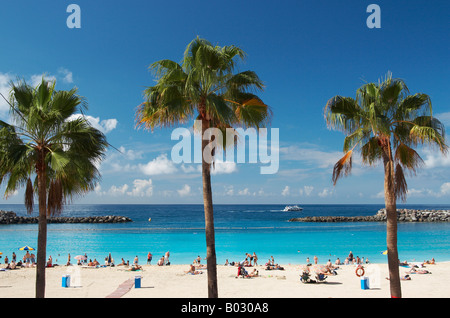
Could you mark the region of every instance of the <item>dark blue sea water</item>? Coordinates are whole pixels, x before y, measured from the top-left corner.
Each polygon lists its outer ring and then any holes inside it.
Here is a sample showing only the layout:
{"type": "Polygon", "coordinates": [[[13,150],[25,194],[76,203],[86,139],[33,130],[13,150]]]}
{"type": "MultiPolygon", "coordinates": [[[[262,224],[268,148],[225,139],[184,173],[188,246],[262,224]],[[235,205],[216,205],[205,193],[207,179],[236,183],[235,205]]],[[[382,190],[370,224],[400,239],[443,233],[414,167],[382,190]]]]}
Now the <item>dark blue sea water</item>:
{"type": "MultiPolygon", "coordinates": [[[[387,263],[387,257],[381,254],[386,248],[386,224],[377,222],[351,223],[310,223],[288,222],[289,218],[301,216],[362,216],[375,214],[384,205],[303,205],[304,210],[300,212],[280,212],[285,207],[281,205],[214,205],[217,263],[222,265],[226,259],[230,261],[242,261],[245,257],[245,253],[257,253],[260,264],[264,264],[272,255],[279,264],[303,264],[308,256],[311,260],[316,254],[320,263],[324,263],[330,259],[334,261],[338,256],[342,261],[351,250],[354,255],[367,258],[373,262],[387,263]]],[[[69,205],[64,209],[63,216],[121,215],[130,217],[134,222],[118,224],[48,224],[48,233],[47,256],[51,255],[54,261],[60,264],[66,264],[69,252],[72,257],[86,253],[90,259],[96,258],[101,264],[109,252],[117,263],[123,258],[132,262],[135,256],[139,257],[140,263],[145,263],[148,251],[153,254],[153,265],[166,251],[170,251],[170,260],[172,264],[182,264],[191,263],[197,256],[206,257],[206,248],[203,205],[69,205]]],[[[450,223],[398,223],[398,247],[400,260],[417,261],[429,260],[433,257],[438,261],[450,261],[450,223]]],[[[37,247],[38,224],[17,225],[0,225],[0,251],[10,258],[13,251],[20,257],[25,253],[17,249],[25,245],[37,247]]],[[[27,215],[24,205],[0,205],[0,209],[13,211],[20,215],[27,215]]],[[[410,205],[405,207],[419,209],[450,209],[450,205],[410,205]]]]}

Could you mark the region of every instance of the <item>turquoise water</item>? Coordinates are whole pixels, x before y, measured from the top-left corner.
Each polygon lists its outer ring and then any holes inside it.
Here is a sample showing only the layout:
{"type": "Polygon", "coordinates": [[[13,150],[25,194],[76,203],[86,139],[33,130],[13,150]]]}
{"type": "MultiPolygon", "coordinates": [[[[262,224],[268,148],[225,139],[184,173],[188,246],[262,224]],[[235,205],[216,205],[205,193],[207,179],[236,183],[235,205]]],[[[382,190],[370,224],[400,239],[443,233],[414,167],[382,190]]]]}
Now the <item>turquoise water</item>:
{"type": "MultiPolygon", "coordinates": [[[[245,253],[257,253],[260,264],[264,264],[272,255],[281,264],[304,264],[308,256],[311,260],[316,255],[323,264],[329,259],[333,261],[338,257],[343,261],[351,250],[354,255],[367,258],[373,262],[387,262],[386,256],[380,253],[386,249],[386,223],[371,222],[357,223],[310,223],[288,222],[289,218],[300,216],[333,215],[340,216],[374,215],[383,205],[304,205],[304,212],[280,212],[285,206],[277,205],[215,205],[215,213],[217,262],[222,265],[226,259],[230,261],[242,261],[245,257],[245,253]]],[[[172,264],[183,264],[190,263],[199,255],[204,259],[206,251],[203,205],[71,205],[63,212],[64,216],[121,215],[131,217],[135,222],[119,224],[48,224],[47,256],[51,255],[55,263],[65,264],[69,253],[73,256],[86,253],[91,260],[95,258],[101,263],[110,252],[117,263],[123,258],[132,262],[135,256],[139,257],[140,263],[145,263],[148,251],[153,254],[153,265],[166,251],[170,251],[170,260],[172,264]]],[[[450,261],[450,223],[398,223],[398,243],[400,260],[417,261],[429,260],[433,257],[438,261],[450,261]]],[[[10,258],[13,251],[20,257],[25,253],[17,249],[23,245],[37,246],[37,224],[15,225],[0,225],[0,251],[10,258]]],[[[2,205],[0,209],[13,211],[20,215],[26,215],[23,205],[2,205]]],[[[449,206],[415,206],[409,208],[421,208],[448,209],[449,206]]]]}

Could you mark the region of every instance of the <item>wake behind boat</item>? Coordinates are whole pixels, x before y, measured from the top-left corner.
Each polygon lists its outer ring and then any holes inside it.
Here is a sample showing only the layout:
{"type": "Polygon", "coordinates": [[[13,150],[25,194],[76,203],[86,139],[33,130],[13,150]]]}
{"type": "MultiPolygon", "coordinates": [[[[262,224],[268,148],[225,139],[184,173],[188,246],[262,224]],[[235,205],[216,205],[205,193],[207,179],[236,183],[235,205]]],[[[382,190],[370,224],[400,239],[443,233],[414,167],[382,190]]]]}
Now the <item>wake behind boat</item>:
{"type": "Polygon", "coordinates": [[[294,206],[286,206],[282,211],[284,212],[297,211],[301,211],[304,209],[302,208],[297,205],[292,205],[294,206]]]}

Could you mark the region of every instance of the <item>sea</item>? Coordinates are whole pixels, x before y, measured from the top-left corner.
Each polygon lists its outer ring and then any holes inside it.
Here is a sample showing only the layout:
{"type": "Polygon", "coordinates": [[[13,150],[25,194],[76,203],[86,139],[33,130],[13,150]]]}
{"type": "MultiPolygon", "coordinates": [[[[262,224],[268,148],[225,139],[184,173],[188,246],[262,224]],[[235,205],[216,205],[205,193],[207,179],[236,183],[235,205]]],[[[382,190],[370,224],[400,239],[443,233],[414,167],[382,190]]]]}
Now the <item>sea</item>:
{"type": "MultiPolygon", "coordinates": [[[[386,224],[381,222],[308,223],[288,221],[292,218],[304,216],[361,216],[374,215],[384,205],[330,205],[314,204],[302,205],[303,211],[283,212],[285,205],[244,205],[220,204],[214,205],[215,243],[218,264],[244,260],[247,253],[256,253],[259,264],[264,265],[272,256],[278,264],[303,264],[317,256],[320,263],[326,263],[329,259],[333,262],[338,258],[343,261],[351,250],[355,257],[363,257],[374,263],[387,263],[387,256],[383,253],[386,249],[386,224]]],[[[130,217],[134,222],[109,224],[48,224],[47,259],[51,254],[54,264],[66,264],[70,253],[72,263],[76,262],[74,256],[87,254],[88,259],[96,259],[102,264],[110,252],[116,264],[123,259],[132,263],[137,256],[140,264],[146,264],[149,251],[153,256],[152,265],[169,250],[171,264],[190,264],[199,255],[206,264],[206,246],[203,205],[85,205],[73,204],[65,207],[62,217],[119,215],[130,217]]],[[[398,250],[400,261],[424,261],[433,258],[437,261],[450,261],[450,223],[398,223],[398,250]]],[[[18,249],[26,245],[37,248],[38,224],[0,225],[0,250],[3,262],[5,256],[11,257],[13,251],[20,259],[26,253],[18,249]]],[[[450,205],[399,205],[398,208],[428,209],[450,209],[450,205]]],[[[14,211],[19,216],[27,215],[24,205],[10,205],[2,204],[0,210],[14,211]]],[[[30,216],[38,216],[36,211],[30,216]]]]}

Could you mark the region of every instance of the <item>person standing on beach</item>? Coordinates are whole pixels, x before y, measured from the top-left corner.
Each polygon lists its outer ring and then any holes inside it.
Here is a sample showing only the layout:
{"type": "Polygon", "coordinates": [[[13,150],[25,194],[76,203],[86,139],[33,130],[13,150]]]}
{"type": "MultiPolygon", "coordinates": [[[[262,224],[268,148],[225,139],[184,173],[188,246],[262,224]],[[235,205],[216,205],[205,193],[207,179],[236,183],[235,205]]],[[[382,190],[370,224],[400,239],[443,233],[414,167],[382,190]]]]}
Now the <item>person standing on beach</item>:
{"type": "Polygon", "coordinates": [[[138,257],[137,255],[134,259],[133,263],[134,265],[138,265],[138,257]]]}
{"type": "Polygon", "coordinates": [[[258,257],[257,256],[255,252],[254,251],[253,256],[254,266],[258,265],[257,264],[258,257]]]}
{"type": "Polygon", "coordinates": [[[150,265],[151,265],[152,255],[150,251],[147,256],[147,264],[150,265]]]}
{"type": "Polygon", "coordinates": [[[169,259],[170,253],[168,250],[165,254],[164,259],[165,266],[166,265],[170,265],[169,259]]]}
{"type": "Polygon", "coordinates": [[[353,255],[352,251],[350,251],[348,256],[349,262],[352,262],[354,258],[353,255]]]}
{"type": "Polygon", "coordinates": [[[318,257],[316,256],[314,256],[314,264],[318,264],[318,257]]]}
{"type": "Polygon", "coordinates": [[[16,261],[16,255],[14,251],[12,254],[12,259],[15,263],[16,261]]]}
{"type": "Polygon", "coordinates": [[[27,265],[28,266],[30,262],[30,254],[28,250],[25,255],[25,257],[27,265]]]}

